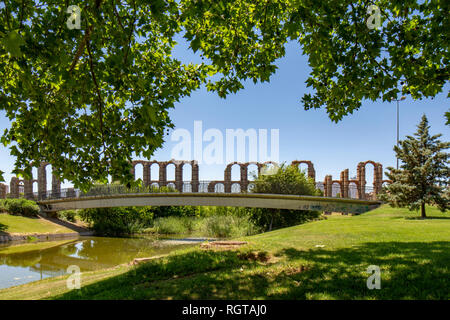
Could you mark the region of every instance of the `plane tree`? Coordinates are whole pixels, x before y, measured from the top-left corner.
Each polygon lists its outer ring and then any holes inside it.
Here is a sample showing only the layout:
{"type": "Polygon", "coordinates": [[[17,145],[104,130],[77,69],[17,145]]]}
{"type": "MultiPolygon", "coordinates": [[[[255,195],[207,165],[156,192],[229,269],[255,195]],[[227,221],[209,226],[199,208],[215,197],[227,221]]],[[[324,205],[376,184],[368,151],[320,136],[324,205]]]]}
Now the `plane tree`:
{"type": "Polygon", "coordinates": [[[311,90],[300,99],[304,109],[326,108],[329,118],[336,122],[359,108],[365,99],[388,101],[403,93],[418,99],[435,96],[442,91],[449,78],[448,53],[449,2],[437,0],[422,1],[272,0],[255,1],[247,0],[95,0],[76,3],[52,0],[4,0],[0,5],[0,110],[4,111],[11,124],[1,137],[2,142],[16,159],[14,173],[30,178],[32,166],[43,160],[51,163],[57,175],[84,189],[90,188],[92,181],[105,181],[108,175],[124,183],[131,183],[130,161],[134,155],[148,158],[163,144],[166,129],[174,126],[167,113],[179,101],[203,85],[223,98],[243,88],[246,80],[257,82],[269,81],[277,69],[276,61],[285,55],[285,45],[291,41],[298,41],[300,53],[307,55],[310,69],[306,84],[311,90]],[[187,42],[191,50],[203,58],[202,63],[181,61],[172,55],[177,39],[181,37],[187,42]]]}

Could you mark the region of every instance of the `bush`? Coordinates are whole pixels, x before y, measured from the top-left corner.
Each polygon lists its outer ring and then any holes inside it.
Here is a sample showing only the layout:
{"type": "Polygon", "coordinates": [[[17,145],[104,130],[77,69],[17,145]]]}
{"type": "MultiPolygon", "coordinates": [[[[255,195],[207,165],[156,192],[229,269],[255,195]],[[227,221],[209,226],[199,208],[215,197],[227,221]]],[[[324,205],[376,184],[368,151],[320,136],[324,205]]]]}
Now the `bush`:
{"type": "Polygon", "coordinates": [[[80,211],[79,215],[82,220],[89,223],[96,234],[107,236],[117,236],[128,235],[139,232],[152,225],[153,219],[153,213],[150,207],[122,207],[118,208],[108,208],[86,209],[80,211]]]}
{"type": "Polygon", "coordinates": [[[18,199],[5,199],[1,201],[2,203],[0,206],[1,210],[13,215],[20,215],[30,217],[34,217],[38,215],[40,210],[38,205],[33,201],[24,199],[23,197],[18,199]]]}
{"type": "Polygon", "coordinates": [[[248,217],[229,216],[223,215],[217,215],[205,219],[204,230],[208,236],[221,238],[225,238],[245,236],[255,234],[259,232],[258,228],[252,223],[248,217]]]}
{"type": "Polygon", "coordinates": [[[62,211],[58,212],[57,216],[59,219],[71,222],[75,222],[76,221],[75,216],[76,218],[77,212],[74,210],[64,210],[66,211],[62,211]]]}
{"type": "Polygon", "coordinates": [[[161,234],[185,234],[193,231],[194,222],[194,218],[189,218],[185,217],[183,218],[179,217],[175,217],[164,217],[155,219],[154,223],[154,227],[157,232],[161,234]]]}
{"type": "MultiPolygon", "coordinates": [[[[275,174],[267,175],[263,175],[255,177],[254,186],[250,192],[255,193],[282,194],[299,195],[305,195],[320,196],[324,194],[316,187],[314,181],[310,178],[296,166],[286,166],[284,163],[275,174]]],[[[261,208],[246,208],[247,211],[252,221],[259,227],[267,231],[271,231],[273,229],[287,227],[307,222],[311,220],[316,219],[320,216],[320,212],[303,210],[269,209],[261,208]]]]}

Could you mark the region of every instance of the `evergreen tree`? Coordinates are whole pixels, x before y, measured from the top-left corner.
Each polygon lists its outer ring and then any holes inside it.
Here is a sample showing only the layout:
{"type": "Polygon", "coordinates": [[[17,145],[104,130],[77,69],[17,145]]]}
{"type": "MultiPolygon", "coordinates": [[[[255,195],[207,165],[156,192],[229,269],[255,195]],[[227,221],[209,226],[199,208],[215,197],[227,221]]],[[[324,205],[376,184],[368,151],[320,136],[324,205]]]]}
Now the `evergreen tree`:
{"type": "Polygon", "coordinates": [[[402,162],[400,169],[395,169],[391,167],[386,168],[390,171],[387,175],[392,183],[385,187],[381,196],[382,200],[389,202],[391,206],[398,207],[407,207],[411,210],[416,210],[421,209],[421,217],[426,218],[425,204],[432,204],[438,206],[440,210],[445,211],[449,206],[448,188],[450,172],[449,163],[449,154],[444,151],[450,147],[450,142],[441,142],[438,138],[443,135],[439,134],[432,136],[430,135],[428,121],[424,114],[414,137],[408,135],[405,140],[399,142],[399,146],[394,147],[397,156],[402,162]]]}

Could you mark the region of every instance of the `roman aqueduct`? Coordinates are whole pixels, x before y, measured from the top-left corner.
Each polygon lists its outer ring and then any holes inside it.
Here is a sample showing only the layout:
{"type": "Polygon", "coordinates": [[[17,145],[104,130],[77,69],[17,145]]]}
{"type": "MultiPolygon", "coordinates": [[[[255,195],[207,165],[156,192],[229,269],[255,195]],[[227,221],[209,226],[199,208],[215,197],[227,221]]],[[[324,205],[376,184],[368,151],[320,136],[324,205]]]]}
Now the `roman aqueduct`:
{"type": "MultiPolygon", "coordinates": [[[[249,172],[249,166],[253,165],[257,167],[258,174],[260,174],[263,167],[267,165],[277,165],[272,162],[259,163],[255,162],[248,162],[244,163],[236,162],[229,163],[224,170],[224,179],[204,182],[199,180],[199,167],[196,161],[171,160],[167,161],[139,161],[132,161],[132,172],[136,179],[136,167],[141,164],[143,169],[142,182],[144,186],[171,186],[181,192],[223,192],[227,193],[244,191],[248,191],[251,186],[251,182],[248,178],[249,172]],[[183,181],[183,170],[185,165],[191,165],[191,181],[183,181]],[[167,180],[167,170],[169,165],[175,165],[175,180],[167,180]],[[236,165],[240,170],[240,180],[232,180],[232,169],[236,165]],[[151,168],[154,164],[158,166],[158,179],[151,179],[151,168]]],[[[333,180],[332,175],[326,175],[323,182],[316,182],[316,186],[322,190],[325,197],[338,196],[344,198],[353,197],[359,199],[375,200],[381,190],[383,183],[389,183],[389,180],[383,180],[383,166],[379,163],[370,160],[358,163],[356,179],[349,179],[349,169],[342,170],[339,180],[333,180]],[[367,163],[373,165],[374,171],[372,192],[367,193],[366,168],[367,163]],[[353,189],[357,192],[349,192],[353,189]]],[[[51,190],[47,190],[47,167],[50,163],[41,163],[37,171],[37,179],[24,180],[13,176],[10,182],[8,195],[8,187],[4,184],[0,184],[0,198],[19,198],[21,194],[30,199],[38,198],[45,199],[49,193],[54,196],[61,194],[61,184],[57,177],[52,173],[51,190]],[[33,185],[37,183],[37,193],[33,191],[33,185]]],[[[310,179],[317,180],[313,163],[307,160],[295,160],[290,164],[298,166],[304,163],[307,167],[307,174],[310,179]]],[[[74,189],[68,189],[64,192],[76,194],[74,189]]]]}

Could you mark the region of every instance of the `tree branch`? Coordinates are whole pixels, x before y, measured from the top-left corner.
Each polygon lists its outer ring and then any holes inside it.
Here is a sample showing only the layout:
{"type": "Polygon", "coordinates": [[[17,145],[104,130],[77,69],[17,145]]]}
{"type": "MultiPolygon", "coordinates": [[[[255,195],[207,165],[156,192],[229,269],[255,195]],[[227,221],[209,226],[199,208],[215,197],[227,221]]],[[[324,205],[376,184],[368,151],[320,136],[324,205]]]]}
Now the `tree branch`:
{"type": "Polygon", "coordinates": [[[80,44],[79,44],[78,48],[74,57],[71,65],[69,69],[69,74],[74,69],[77,64],[79,59],[83,52],[86,45],[89,41],[91,32],[92,32],[93,26],[90,26],[86,32],[80,44]]]}

